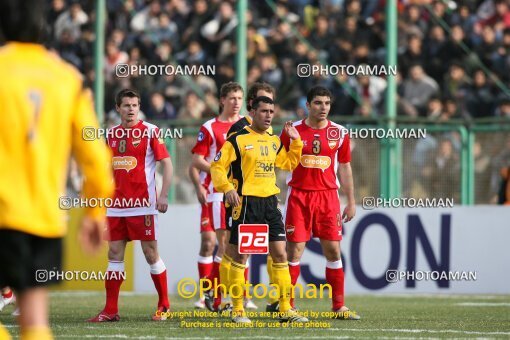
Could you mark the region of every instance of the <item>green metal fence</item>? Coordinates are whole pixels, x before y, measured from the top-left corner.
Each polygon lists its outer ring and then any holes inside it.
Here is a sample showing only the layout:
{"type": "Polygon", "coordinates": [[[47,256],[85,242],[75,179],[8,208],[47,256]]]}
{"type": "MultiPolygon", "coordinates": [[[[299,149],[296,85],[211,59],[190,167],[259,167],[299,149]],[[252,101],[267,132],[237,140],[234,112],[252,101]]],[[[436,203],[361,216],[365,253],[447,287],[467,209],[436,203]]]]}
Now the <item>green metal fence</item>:
{"type": "MultiPolygon", "coordinates": [[[[360,203],[363,197],[380,197],[384,181],[396,181],[396,196],[418,198],[452,198],[456,204],[495,204],[500,181],[499,171],[502,166],[510,165],[510,124],[479,124],[471,126],[456,124],[444,124],[424,123],[416,124],[402,123],[397,125],[398,129],[426,130],[426,138],[394,139],[397,155],[396,164],[385,164],[388,160],[381,156],[381,151],[388,140],[373,138],[352,138],[351,148],[352,156],[351,164],[353,171],[356,200],[360,203]],[[394,169],[386,176],[381,176],[381,168],[394,169]]],[[[196,202],[194,190],[188,176],[188,168],[191,162],[191,149],[195,143],[199,125],[191,126],[182,123],[172,122],[172,128],[179,127],[183,130],[183,139],[170,139],[166,141],[174,164],[174,180],[170,194],[170,202],[185,204],[196,202]]],[[[280,171],[277,177],[277,182],[282,191],[280,198],[284,203],[287,188],[285,182],[287,173],[280,171]]],[[[364,124],[357,122],[353,124],[342,124],[352,130],[379,128],[384,124],[364,124]]],[[[279,133],[282,125],[274,124],[275,132],[279,133]]],[[[167,126],[168,122],[155,122],[161,126],[167,126]]]]}

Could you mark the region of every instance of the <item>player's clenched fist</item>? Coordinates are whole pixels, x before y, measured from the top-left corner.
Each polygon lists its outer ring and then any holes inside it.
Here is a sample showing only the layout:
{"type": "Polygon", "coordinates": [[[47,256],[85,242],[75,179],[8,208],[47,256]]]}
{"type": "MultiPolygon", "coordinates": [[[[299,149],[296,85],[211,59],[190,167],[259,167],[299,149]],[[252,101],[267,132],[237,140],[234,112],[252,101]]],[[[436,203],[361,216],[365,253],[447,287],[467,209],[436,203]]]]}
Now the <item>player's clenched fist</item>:
{"type": "Polygon", "coordinates": [[[229,190],[225,195],[225,199],[227,203],[231,206],[235,207],[241,204],[240,199],[240,198],[236,190],[229,190]]]}
{"type": "Polygon", "coordinates": [[[284,126],[284,130],[287,135],[293,140],[301,138],[298,132],[294,126],[291,124],[293,124],[292,121],[287,121],[284,126]]]}
{"type": "Polygon", "coordinates": [[[167,211],[168,207],[168,198],[163,196],[161,196],[157,199],[156,206],[157,210],[162,213],[164,213],[167,211]]]}

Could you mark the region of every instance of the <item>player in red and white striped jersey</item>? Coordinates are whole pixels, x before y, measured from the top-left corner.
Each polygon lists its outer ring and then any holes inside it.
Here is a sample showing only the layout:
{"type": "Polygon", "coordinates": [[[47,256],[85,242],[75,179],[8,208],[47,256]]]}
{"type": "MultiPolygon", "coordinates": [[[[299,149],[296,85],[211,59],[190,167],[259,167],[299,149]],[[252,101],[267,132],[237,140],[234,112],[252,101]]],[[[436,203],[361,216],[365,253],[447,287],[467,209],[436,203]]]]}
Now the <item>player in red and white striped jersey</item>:
{"type": "Polygon", "coordinates": [[[136,91],[126,89],[119,92],[116,97],[116,109],[121,117],[121,124],[113,128],[108,135],[107,142],[113,154],[112,163],[114,172],[115,186],[114,200],[124,203],[129,202],[133,206],[116,206],[107,208],[108,225],[105,237],[109,240],[108,265],[108,276],[105,282],[106,294],[106,304],[103,310],[89,322],[119,321],[120,317],[118,313],[118,297],[123,276],[118,272],[124,272],[124,253],[127,242],[140,239],[143,252],[150,267],[150,273],[159,296],[157,311],[153,316],[153,320],[163,320],[165,314],[159,313],[169,311],[169,306],[166,270],[165,264],[159,256],[157,245],[158,219],[158,212],[166,212],[168,205],[168,194],[172,173],[172,163],[163,141],[156,126],[138,119],[138,115],[140,108],[140,96],[136,91]],[[159,160],[163,166],[163,182],[161,192],[157,196],[155,178],[156,164],[159,160]]]}
{"type": "MultiPolygon", "coordinates": [[[[340,241],[342,237],[342,219],[346,222],[350,221],[355,215],[354,189],[352,179],[350,141],[346,128],[327,119],[330,110],[332,94],[326,88],[318,86],[311,89],[307,95],[308,117],[293,124],[299,133],[304,144],[300,164],[287,178],[288,190],[284,218],[287,240],[287,251],[292,284],[295,285],[300,273],[299,262],[307,242],[312,236],[320,239],[323,252],[326,258],[326,281],[332,286],[332,309],[343,319],[359,319],[358,315],[350,311],[344,304],[344,276],[340,250],[340,241]],[[347,198],[347,205],[342,215],[338,193],[340,185],[337,173],[347,198]]],[[[288,150],[290,141],[283,132],[280,138],[283,144],[288,150]]]]}
{"type": "MultiPolygon", "coordinates": [[[[191,151],[193,155],[190,173],[196,189],[200,203],[206,197],[209,223],[201,223],[201,244],[198,261],[199,278],[207,278],[213,282],[215,278],[219,281],[219,268],[225,249],[227,241],[227,233],[225,219],[225,207],[223,201],[223,193],[217,192],[213,187],[210,172],[210,164],[225,142],[227,133],[231,126],[241,118],[239,114],[242,107],[244,92],[241,86],[233,81],[223,85],[220,90],[220,108],[221,112],[218,117],[212,119],[203,124],[199,131],[196,144],[191,151]],[[195,176],[193,168],[200,171],[199,183],[195,176]],[[213,253],[217,239],[218,249],[213,261],[213,253]]],[[[201,303],[196,303],[196,307],[202,307],[201,303]]],[[[202,209],[206,206],[202,204],[202,209]]],[[[206,215],[203,211],[202,216],[206,215]]]]}

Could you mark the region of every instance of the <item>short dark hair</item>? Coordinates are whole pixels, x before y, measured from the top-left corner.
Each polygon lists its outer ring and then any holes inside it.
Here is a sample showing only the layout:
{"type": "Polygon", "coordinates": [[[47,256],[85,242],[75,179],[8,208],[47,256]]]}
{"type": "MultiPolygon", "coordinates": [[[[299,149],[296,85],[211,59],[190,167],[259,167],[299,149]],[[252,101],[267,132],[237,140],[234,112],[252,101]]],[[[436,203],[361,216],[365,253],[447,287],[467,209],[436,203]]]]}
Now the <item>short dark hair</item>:
{"type": "Polygon", "coordinates": [[[315,97],[320,96],[325,96],[330,98],[331,99],[332,99],[332,95],[330,91],[326,88],[322,86],[314,86],[308,91],[307,96],[307,102],[310,103],[312,102],[315,97]]]}
{"type": "Polygon", "coordinates": [[[47,1],[33,0],[26,0],[22,1],[16,0],[2,0],[0,3],[0,40],[33,43],[42,43],[47,32],[47,28],[45,20],[46,6],[47,1]]]}
{"type": "Polygon", "coordinates": [[[140,104],[140,96],[138,92],[134,90],[130,89],[124,89],[120,91],[119,91],[116,96],[115,99],[116,106],[120,106],[124,97],[134,98],[137,97],[140,104]]]}
{"type": "Polygon", "coordinates": [[[257,96],[258,91],[261,90],[268,92],[273,94],[273,98],[275,95],[275,91],[274,87],[269,84],[265,82],[255,82],[250,88],[248,91],[246,101],[246,107],[248,111],[251,111],[252,109],[250,102],[254,100],[257,96]]]}
{"type": "Polygon", "coordinates": [[[259,96],[254,99],[252,103],[252,107],[255,111],[259,106],[261,102],[262,103],[270,104],[274,105],[274,101],[270,98],[266,96],[259,96]]]}

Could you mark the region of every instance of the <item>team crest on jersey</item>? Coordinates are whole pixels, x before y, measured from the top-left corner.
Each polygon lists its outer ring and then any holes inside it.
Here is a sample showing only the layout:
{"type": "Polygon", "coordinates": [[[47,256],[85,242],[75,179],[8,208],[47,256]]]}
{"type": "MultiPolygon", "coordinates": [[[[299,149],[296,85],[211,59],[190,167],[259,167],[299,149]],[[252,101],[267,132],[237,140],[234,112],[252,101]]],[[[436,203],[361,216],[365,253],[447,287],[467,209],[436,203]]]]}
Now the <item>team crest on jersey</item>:
{"type": "Polygon", "coordinates": [[[330,149],[334,149],[337,145],[337,140],[328,140],[328,144],[330,148],[330,149]]]}
{"type": "Polygon", "coordinates": [[[137,138],[139,139],[133,139],[132,142],[133,146],[136,147],[140,144],[141,140],[141,138],[137,138]]]}
{"type": "Polygon", "coordinates": [[[204,133],[201,131],[199,131],[197,140],[200,142],[204,140],[204,133]]]}
{"type": "Polygon", "coordinates": [[[214,159],[214,161],[218,161],[221,157],[221,151],[219,152],[218,153],[214,159]]]}
{"type": "Polygon", "coordinates": [[[292,235],[293,234],[295,230],[295,226],[291,225],[286,225],[286,232],[290,235],[292,235]]]}

